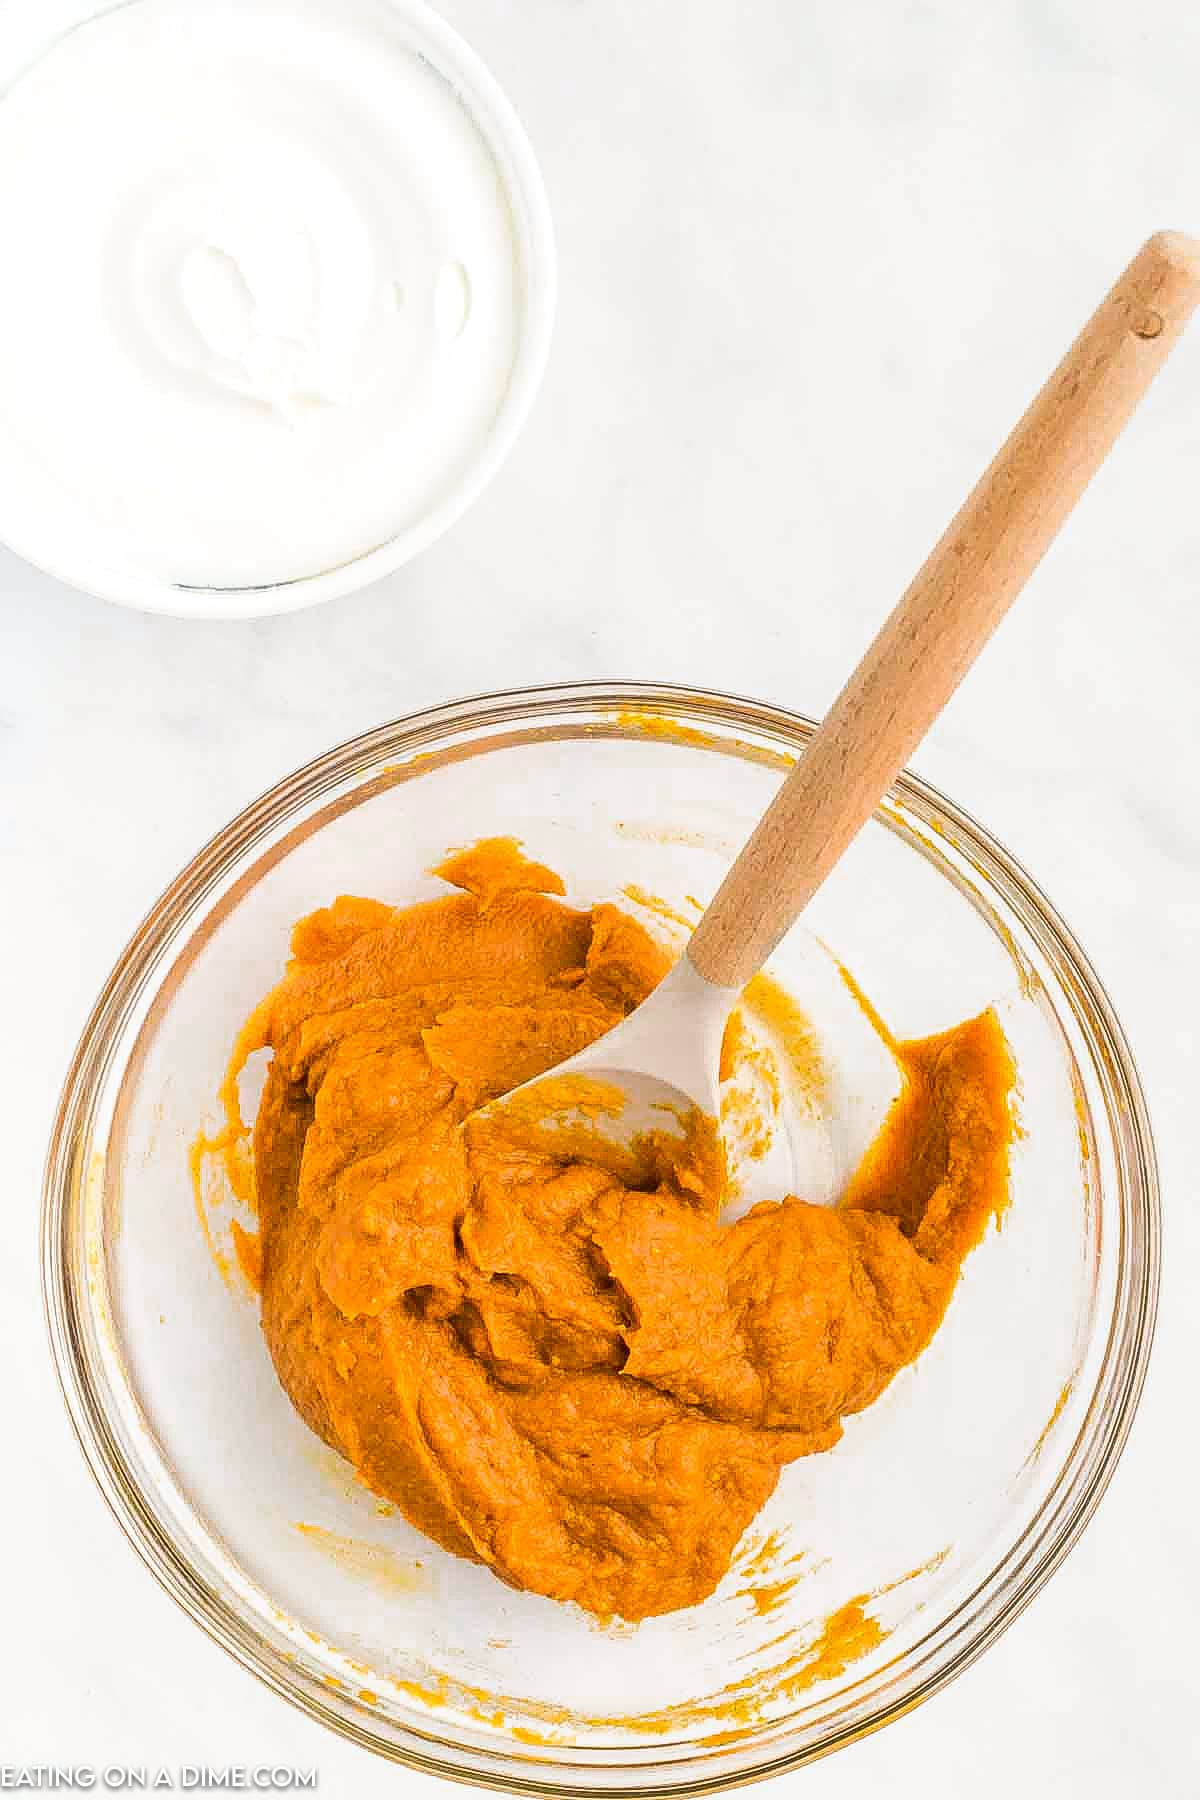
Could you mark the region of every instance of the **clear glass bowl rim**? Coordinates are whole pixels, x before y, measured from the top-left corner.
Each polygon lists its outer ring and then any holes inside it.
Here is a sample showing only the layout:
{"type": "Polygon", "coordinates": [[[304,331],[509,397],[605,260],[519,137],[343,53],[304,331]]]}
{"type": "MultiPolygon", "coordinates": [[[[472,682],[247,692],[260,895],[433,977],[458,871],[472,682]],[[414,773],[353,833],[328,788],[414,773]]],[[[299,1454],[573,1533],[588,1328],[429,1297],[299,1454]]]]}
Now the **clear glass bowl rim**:
{"type": "MultiPolygon", "coordinates": [[[[937,1693],[982,1654],[1021,1613],[1079,1539],[1110,1480],[1125,1444],[1143,1387],[1154,1331],[1159,1290],[1161,1213],[1155,1149],[1143,1088],[1124,1030],[1094,970],[1067,925],[1016,859],[973,818],[927,782],[905,771],[886,797],[969,851],[973,867],[1013,911],[1053,964],[1087,1042],[1105,1098],[1121,1215],[1117,1281],[1104,1356],[1084,1422],[1053,1490],[1017,1545],[958,1611],[955,1633],[924,1659],[935,1666],[869,1716],[795,1749],[773,1738],[761,1763],[722,1768],[720,1753],[638,1765],[639,1784],[605,1782],[598,1764],[541,1763],[514,1748],[484,1760],[450,1741],[411,1732],[404,1744],[378,1736],[349,1704],[281,1661],[225,1599],[209,1591],[146,1507],[88,1372],[82,1321],[90,1302],[78,1279],[76,1255],[93,1115],[120,1033],[164,949],[192,925],[230,870],[298,813],[311,811],[322,798],[448,735],[567,716],[582,726],[625,713],[766,733],[800,751],[817,725],[807,716],[753,699],[670,683],[616,680],[543,685],[481,694],[409,714],[348,739],[304,765],[253,801],[200,850],[154,904],[120,956],[86,1022],[64,1083],[48,1147],[42,1198],[41,1259],[44,1306],[54,1362],[71,1423],[91,1473],[128,1540],[162,1586],[212,1639],[279,1695],[353,1742],[420,1771],[518,1793],[677,1795],[720,1791],[797,1767],[876,1730],[937,1693]]],[[[944,1620],[930,1634],[946,1636],[944,1620]]]]}

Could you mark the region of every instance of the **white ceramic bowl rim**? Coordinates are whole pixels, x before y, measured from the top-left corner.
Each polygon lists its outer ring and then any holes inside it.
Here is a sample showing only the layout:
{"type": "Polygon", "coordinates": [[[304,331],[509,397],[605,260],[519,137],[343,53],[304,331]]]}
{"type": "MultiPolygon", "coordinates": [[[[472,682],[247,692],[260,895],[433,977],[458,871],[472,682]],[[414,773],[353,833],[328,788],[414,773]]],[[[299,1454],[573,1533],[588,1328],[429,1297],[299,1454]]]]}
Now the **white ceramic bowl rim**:
{"type": "MultiPolygon", "coordinates": [[[[424,0],[384,0],[403,19],[421,56],[443,77],[468,112],[496,161],[512,212],[522,283],[521,332],[512,373],[496,417],[476,456],[447,494],[419,520],[366,552],[318,572],[251,586],[214,586],[173,583],[120,566],[76,559],[69,542],[51,542],[26,530],[25,520],[8,517],[0,494],[0,539],[27,561],[70,586],[123,606],[170,616],[214,619],[250,618],[296,611],[355,591],[393,572],[433,543],[467,510],[504,464],[529,413],[545,370],[555,314],[557,287],[555,240],[548,199],[534,151],[515,109],[482,59],[424,0]]],[[[94,7],[93,17],[134,4],[139,0],[109,0],[94,7]]],[[[23,0],[35,17],[42,0],[23,0]]],[[[10,34],[15,27],[11,13],[3,22],[10,34]]],[[[57,39],[49,36],[44,51],[57,39]]]]}

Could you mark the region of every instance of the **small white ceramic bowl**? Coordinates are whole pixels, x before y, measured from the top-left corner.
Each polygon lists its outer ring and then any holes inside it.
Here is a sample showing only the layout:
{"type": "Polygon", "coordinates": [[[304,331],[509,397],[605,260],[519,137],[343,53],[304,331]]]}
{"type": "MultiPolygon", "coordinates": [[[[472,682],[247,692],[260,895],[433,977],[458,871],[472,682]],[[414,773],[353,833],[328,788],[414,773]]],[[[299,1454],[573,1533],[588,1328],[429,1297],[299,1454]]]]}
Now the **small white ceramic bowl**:
{"type": "MultiPolygon", "coordinates": [[[[549,205],[534,153],[518,116],[492,74],[468,44],[421,0],[384,0],[396,16],[412,49],[441,75],[468,114],[492,155],[511,212],[522,303],[517,349],[509,383],[488,434],[455,483],[428,512],[375,547],[338,565],[259,585],[195,585],[163,579],[97,551],[95,546],[66,538],[59,527],[30,517],[26,509],[0,490],[0,540],[31,563],[69,585],[124,606],[173,616],[222,619],[255,617],[298,610],[361,588],[399,568],[440,537],[468,508],[504,463],[528,414],[545,368],[556,302],[556,253],[549,205]]],[[[63,36],[129,0],[8,0],[0,24],[0,95],[63,36]]]]}

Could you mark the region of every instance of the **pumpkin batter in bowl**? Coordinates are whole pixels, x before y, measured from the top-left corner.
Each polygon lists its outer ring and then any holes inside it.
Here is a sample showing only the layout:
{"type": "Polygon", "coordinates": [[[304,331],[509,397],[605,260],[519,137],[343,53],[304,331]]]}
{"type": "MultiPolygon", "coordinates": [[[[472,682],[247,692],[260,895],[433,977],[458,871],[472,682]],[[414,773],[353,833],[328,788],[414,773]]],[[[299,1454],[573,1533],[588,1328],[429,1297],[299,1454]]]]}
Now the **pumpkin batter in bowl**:
{"type": "Polygon", "coordinates": [[[242,1136],[236,1075],[253,1051],[272,1052],[253,1133],[253,1180],[261,1235],[242,1242],[243,1261],[261,1287],[263,1330],[282,1385],[309,1426],[429,1537],[521,1588],[631,1621],[693,1605],[711,1594],[786,1462],[833,1446],[843,1417],[870,1404],[938,1329],[965,1257],[1006,1202],[1014,1066],[998,1022],[990,1011],[934,1038],[894,1046],[904,1083],[881,1132],[836,1208],[788,1196],[723,1224],[720,1193],[676,1170],[634,1187],[599,1165],[472,1117],[480,1107],[581,1049],[642,1001],[669,968],[669,954],[617,906],[567,907],[558,876],[499,838],[454,856],[437,871],[459,892],[406,909],[345,897],[296,925],[288,972],[243,1028],[223,1090],[230,1169],[242,1136]]]}

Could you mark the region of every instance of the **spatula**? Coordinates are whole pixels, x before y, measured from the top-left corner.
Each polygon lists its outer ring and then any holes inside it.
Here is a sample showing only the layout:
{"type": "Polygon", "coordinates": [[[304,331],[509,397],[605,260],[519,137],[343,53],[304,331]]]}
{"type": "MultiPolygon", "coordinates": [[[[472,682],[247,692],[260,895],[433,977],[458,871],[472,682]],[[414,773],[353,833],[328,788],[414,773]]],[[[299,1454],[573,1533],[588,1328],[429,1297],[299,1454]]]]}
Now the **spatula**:
{"type": "Polygon", "coordinates": [[[942,710],[1043,556],[1167,356],[1200,299],[1200,240],[1162,231],[1149,239],[1101,304],[974,489],[869,648],[730,869],[673,970],[632,1015],[581,1053],[487,1109],[573,1132],[581,1123],[623,1154],[633,1142],[719,1116],[718,1061],[727,1016],[745,982],[761,967],[838,861],[942,710]]]}

